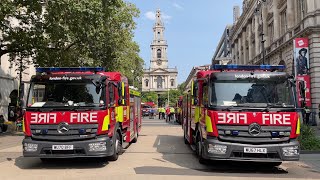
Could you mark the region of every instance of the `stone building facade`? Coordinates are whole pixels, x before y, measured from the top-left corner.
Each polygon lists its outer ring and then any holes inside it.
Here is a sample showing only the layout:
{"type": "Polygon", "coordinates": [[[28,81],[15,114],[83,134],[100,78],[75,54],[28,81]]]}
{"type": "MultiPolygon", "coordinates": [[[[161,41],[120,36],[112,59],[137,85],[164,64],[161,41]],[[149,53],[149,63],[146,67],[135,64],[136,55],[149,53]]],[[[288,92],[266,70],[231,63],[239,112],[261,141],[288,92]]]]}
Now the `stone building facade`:
{"type": "Polygon", "coordinates": [[[244,0],[243,3],[242,14],[233,26],[230,35],[231,50],[233,63],[240,64],[261,64],[263,60],[263,48],[265,51],[265,64],[269,64],[278,65],[276,64],[286,65],[286,71],[291,74],[293,69],[293,39],[302,37],[309,39],[310,75],[311,77],[311,90],[312,112],[318,112],[318,106],[320,103],[320,0],[244,0]]]}
{"type": "Polygon", "coordinates": [[[154,32],[153,40],[150,46],[151,50],[151,55],[150,66],[148,69],[144,69],[144,74],[142,80],[142,91],[147,92],[151,91],[159,93],[163,93],[171,89],[177,89],[178,84],[177,83],[177,77],[178,73],[177,68],[168,68],[168,58],[167,54],[168,46],[167,42],[164,37],[164,32],[165,28],[163,23],[161,19],[161,14],[160,10],[157,10],[156,15],[156,21],[153,28],[153,34],[154,32]]]}

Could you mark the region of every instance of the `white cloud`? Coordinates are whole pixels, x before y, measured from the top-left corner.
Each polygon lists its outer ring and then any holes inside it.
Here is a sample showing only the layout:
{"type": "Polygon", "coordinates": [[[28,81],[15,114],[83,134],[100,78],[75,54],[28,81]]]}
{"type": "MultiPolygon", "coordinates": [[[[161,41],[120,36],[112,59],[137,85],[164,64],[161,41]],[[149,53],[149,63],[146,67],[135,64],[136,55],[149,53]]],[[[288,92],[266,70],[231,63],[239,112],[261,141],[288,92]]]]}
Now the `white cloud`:
{"type": "Polygon", "coordinates": [[[175,9],[183,10],[184,8],[180,5],[177,3],[173,3],[173,7],[177,8],[175,9]]]}
{"type": "Polygon", "coordinates": [[[167,20],[173,19],[172,18],[172,16],[170,16],[164,13],[163,12],[161,16],[162,18],[162,19],[166,21],[167,20]]]}
{"type": "Polygon", "coordinates": [[[151,11],[149,11],[145,13],[145,17],[150,20],[155,20],[156,18],[155,17],[155,13],[151,11]]]}
{"type": "MultiPolygon", "coordinates": [[[[156,19],[156,15],[155,12],[151,11],[149,11],[144,14],[147,19],[154,21],[156,19]]],[[[161,14],[161,18],[166,22],[171,19],[172,19],[172,16],[170,16],[162,12],[161,14]]]]}

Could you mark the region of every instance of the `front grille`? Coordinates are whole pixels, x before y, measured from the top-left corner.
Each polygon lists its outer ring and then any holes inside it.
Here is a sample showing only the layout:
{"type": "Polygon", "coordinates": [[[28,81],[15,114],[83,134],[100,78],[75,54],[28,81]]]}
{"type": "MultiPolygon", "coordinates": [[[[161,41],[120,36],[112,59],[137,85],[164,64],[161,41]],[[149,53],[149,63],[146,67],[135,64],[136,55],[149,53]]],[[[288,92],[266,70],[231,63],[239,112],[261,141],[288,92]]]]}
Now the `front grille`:
{"type": "Polygon", "coordinates": [[[71,154],[78,155],[83,155],[85,154],[85,150],[83,149],[66,150],[55,150],[47,149],[43,149],[41,153],[41,154],[52,155],[73,155],[71,154]]]}
{"type": "Polygon", "coordinates": [[[69,129],[67,132],[63,133],[58,132],[58,124],[51,124],[49,125],[32,125],[30,126],[32,134],[32,138],[35,139],[39,140],[58,141],[59,141],[82,140],[96,137],[97,130],[98,126],[98,124],[71,124],[69,125],[69,129]],[[90,132],[82,133],[79,132],[80,129],[91,129],[91,131],[90,132]],[[40,131],[40,134],[39,132],[35,131],[40,131]],[[45,133],[42,131],[46,131],[45,133]]]}
{"type": "Polygon", "coordinates": [[[236,152],[232,152],[231,157],[236,158],[248,158],[253,159],[251,158],[258,159],[266,158],[271,159],[280,159],[280,157],[278,153],[277,152],[273,152],[264,154],[252,153],[236,152]]]}
{"type": "Polygon", "coordinates": [[[261,126],[261,130],[260,134],[256,136],[252,136],[249,132],[249,126],[223,125],[218,125],[217,127],[219,135],[219,139],[223,141],[240,143],[253,144],[275,143],[279,143],[284,142],[289,140],[290,138],[291,127],[289,126],[261,126]],[[289,133],[287,134],[275,137],[272,136],[272,132],[280,132],[289,133]],[[237,135],[227,134],[226,135],[226,131],[237,131],[238,133],[237,135]]]}

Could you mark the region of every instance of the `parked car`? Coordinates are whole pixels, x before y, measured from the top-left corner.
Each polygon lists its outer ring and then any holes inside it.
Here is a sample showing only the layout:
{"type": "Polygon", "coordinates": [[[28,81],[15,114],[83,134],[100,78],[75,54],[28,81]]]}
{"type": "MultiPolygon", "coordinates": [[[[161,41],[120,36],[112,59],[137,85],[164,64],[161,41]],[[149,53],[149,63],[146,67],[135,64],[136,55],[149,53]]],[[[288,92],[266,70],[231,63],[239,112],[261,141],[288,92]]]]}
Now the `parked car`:
{"type": "Polygon", "coordinates": [[[149,116],[150,111],[149,111],[151,107],[151,106],[146,105],[142,105],[142,116],[144,117],[145,116],[149,116]]]}

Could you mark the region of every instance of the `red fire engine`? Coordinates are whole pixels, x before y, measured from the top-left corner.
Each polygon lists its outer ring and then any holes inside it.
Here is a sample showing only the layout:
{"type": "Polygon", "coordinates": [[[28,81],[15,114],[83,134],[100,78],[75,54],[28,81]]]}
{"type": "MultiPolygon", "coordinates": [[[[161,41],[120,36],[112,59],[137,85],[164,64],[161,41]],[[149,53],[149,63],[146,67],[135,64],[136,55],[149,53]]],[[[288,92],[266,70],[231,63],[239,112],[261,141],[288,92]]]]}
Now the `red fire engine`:
{"type": "Polygon", "coordinates": [[[26,157],[39,157],[43,160],[50,158],[93,157],[101,157],[105,160],[110,160],[114,161],[118,159],[118,155],[122,152],[122,148],[127,146],[130,142],[136,142],[141,128],[141,104],[140,93],[134,90],[129,88],[128,79],[118,72],[105,72],[103,68],[83,68],[36,68],[37,74],[31,78],[31,83],[28,96],[26,111],[24,115],[24,127],[25,137],[23,141],[23,155],[26,157]]]}
{"type": "Polygon", "coordinates": [[[230,65],[212,65],[211,70],[203,71],[198,72],[192,83],[192,87],[188,94],[184,96],[183,103],[183,116],[184,120],[183,125],[185,143],[190,144],[193,150],[195,150],[199,158],[199,162],[203,164],[207,160],[226,160],[249,161],[256,161],[269,162],[268,164],[273,166],[281,164],[281,161],[293,161],[299,159],[300,148],[297,138],[300,133],[300,121],[297,109],[295,86],[294,80],[282,70],[286,67],[282,66],[260,65],[262,66],[230,65]]]}

